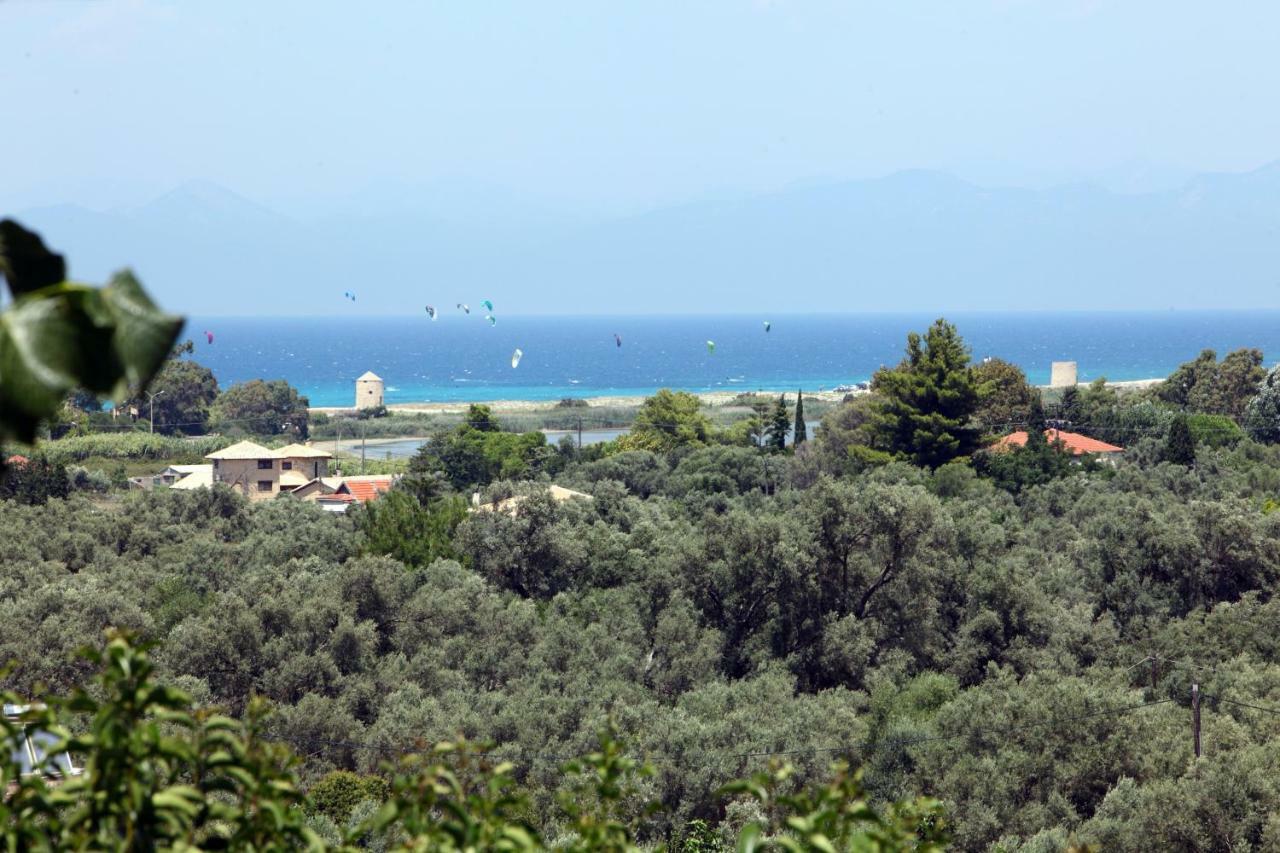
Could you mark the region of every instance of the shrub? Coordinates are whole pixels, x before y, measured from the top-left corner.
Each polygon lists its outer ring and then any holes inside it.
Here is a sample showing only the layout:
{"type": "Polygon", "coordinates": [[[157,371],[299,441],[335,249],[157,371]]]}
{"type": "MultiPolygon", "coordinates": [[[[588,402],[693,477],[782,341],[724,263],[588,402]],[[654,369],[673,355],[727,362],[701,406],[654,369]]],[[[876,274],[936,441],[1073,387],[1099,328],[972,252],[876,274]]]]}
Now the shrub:
{"type": "Polygon", "coordinates": [[[1238,423],[1229,416],[1208,414],[1191,414],[1186,417],[1187,425],[1196,445],[1212,447],[1233,446],[1246,436],[1238,423]]]}
{"type": "Polygon", "coordinates": [[[327,816],[337,824],[342,825],[348,821],[357,805],[364,801],[369,800],[379,803],[385,802],[390,792],[388,781],[376,776],[363,776],[346,770],[336,770],[327,774],[312,786],[309,792],[311,812],[327,816]]]}
{"type": "Polygon", "coordinates": [[[111,479],[106,473],[99,469],[92,470],[78,465],[74,465],[67,468],[68,481],[71,488],[78,491],[105,492],[109,491],[113,485],[111,479]]]}

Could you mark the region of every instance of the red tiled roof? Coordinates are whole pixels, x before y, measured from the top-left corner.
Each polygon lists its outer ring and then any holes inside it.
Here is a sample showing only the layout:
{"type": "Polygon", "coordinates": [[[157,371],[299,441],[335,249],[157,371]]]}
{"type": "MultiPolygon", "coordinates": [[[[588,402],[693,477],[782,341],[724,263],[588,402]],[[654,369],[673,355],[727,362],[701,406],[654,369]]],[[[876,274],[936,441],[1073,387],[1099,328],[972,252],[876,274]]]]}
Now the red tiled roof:
{"type": "Polygon", "coordinates": [[[7,464],[18,466],[22,466],[28,464],[30,460],[26,457],[18,454],[15,454],[10,456],[5,460],[7,464]]]}
{"type": "Polygon", "coordinates": [[[380,495],[385,493],[391,489],[393,482],[393,477],[388,476],[384,477],[374,477],[344,478],[343,484],[338,491],[349,494],[356,500],[362,503],[375,499],[380,495]]]}
{"type": "MultiPolygon", "coordinates": [[[[1046,428],[1044,435],[1050,443],[1060,441],[1065,449],[1074,455],[1081,455],[1089,453],[1114,453],[1123,452],[1123,448],[1080,434],[1046,428]]],[[[1022,447],[1026,445],[1028,435],[1026,431],[1017,431],[1001,438],[990,449],[1013,447],[1022,447]]]]}

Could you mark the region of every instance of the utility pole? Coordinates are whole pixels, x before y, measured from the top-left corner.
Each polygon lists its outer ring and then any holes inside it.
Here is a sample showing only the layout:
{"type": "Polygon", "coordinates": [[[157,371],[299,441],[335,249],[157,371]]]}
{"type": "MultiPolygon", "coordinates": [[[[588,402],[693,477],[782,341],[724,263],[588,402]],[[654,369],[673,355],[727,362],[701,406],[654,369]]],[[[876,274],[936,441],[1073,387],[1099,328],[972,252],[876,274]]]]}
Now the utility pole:
{"type": "Polygon", "coordinates": [[[583,428],[581,415],[580,417],[579,415],[577,423],[577,446],[579,454],[582,452],[582,434],[583,428]]]}
{"type": "Polygon", "coordinates": [[[1198,760],[1201,756],[1201,728],[1200,695],[1198,684],[1193,684],[1191,697],[1193,724],[1193,737],[1194,755],[1198,760]]]}
{"type": "Polygon", "coordinates": [[[1152,695],[1154,700],[1159,678],[1159,661],[1158,654],[1154,654],[1152,657],[1151,684],[1152,695]]]}
{"type": "Polygon", "coordinates": [[[361,475],[365,474],[366,441],[367,428],[367,420],[362,422],[361,451],[361,475]]]}
{"type": "Polygon", "coordinates": [[[149,416],[150,426],[150,432],[154,434],[154,399],[166,392],[162,390],[157,392],[147,392],[149,399],[149,406],[150,412],[149,416]]]}
{"type": "Polygon", "coordinates": [[[341,438],[341,419],[334,419],[337,421],[336,426],[335,442],[333,456],[335,471],[339,471],[340,469],[338,460],[339,446],[341,438]]]}

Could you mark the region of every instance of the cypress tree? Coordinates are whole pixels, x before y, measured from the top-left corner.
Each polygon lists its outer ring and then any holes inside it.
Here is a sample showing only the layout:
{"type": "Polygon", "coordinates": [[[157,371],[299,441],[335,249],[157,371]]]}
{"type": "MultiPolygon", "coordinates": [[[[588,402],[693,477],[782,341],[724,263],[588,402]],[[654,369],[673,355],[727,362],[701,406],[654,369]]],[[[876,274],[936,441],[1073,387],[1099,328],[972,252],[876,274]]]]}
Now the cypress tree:
{"type": "Polygon", "coordinates": [[[1039,451],[1048,446],[1048,440],[1044,433],[1046,427],[1044,411],[1040,395],[1038,391],[1032,395],[1026,426],[1027,438],[1026,448],[1039,451]]]}
{"type": "Polygon", "coordinates": [[[1186,414],[1178,414],[1171,423],[1163,455],[1165,460],[1176,464],[1190,467],[1194,465],[1196,460],[1195,449],[1195,439],[1189,428],[1186,414]]]}
{"type": "Polygon", "coordinates": [[[786,444],[786,436],[791,426],[790,419],[785,400],[785,395],[781,395],[775,405],[772,414],[766,427],[766,446],[772,450],[779,452],[785,450],[786,444]]]}
{"type": "Polygon", "coordinates": [[[793,435],[793,446],[797,446],[807,440],[807,426],[804,415],[802,394],[798,391],[795,411],[795,415],[793,435]]]}

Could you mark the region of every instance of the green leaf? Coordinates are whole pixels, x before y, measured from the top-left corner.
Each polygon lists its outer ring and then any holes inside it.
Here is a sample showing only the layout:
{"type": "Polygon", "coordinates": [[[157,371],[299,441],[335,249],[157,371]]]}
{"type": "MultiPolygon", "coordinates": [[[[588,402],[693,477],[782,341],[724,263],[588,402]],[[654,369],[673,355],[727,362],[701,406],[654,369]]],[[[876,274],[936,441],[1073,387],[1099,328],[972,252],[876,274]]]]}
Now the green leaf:
{"type": "Polygon", "coordinates": [[[810,845],[823,853],[836,853],[836,849],[828,837],[821,833],[816,833],[809,835],[806,839],[810,845]]]}
{"type": "Polygon", "coordinates": [[[0,409],[4,410],[0,424],[0,438],[11,437],[30,443],[34,438],[39,420],[56,413],[66,393],[76,384],[78,341],[78,326],[63,300],[23,297],[8,310],[0,313],[0,409]]]}
{"type": "Polygon", "coordinates": [[[188,786],[174,786],[153,795],[152,802],[157,809],[177,811],[191,818],[195,815],[203,798],[199,791],[188,786]]]}
{"type": "Polygon", "coordinates": [[[60,283],[66,279],[66,269],[63,257],[49,250],[39,235],[26,229],[11,219],[2,219],[0,223],[0,275],[4,276],[15,299],[22,294],[60,283]]]}
{"type": "Polygon", "coordinates": [[[751,853],[762,848],[764,843],[760,827],[754,823],[749,823],[740,831],[737,843],[737,853],[751,853]]]}
{"type": "Polygon", "coordinates": [[[532,850],[537,849],[537,843],[532,835],[526,830],[519,826],[512,825],[503,827],[502,832],[503,837],[509,844],[509,849],[522,850],[532,850]]]}
{"type": "MultiPolygon", "coordinates": [[[[9,309],[0,313],[0,440],[11,437],[30,444],[34,439],[40,421],[56,414],[67,394],[75,387],[121,399],[144,388],[163,364],[181,330],[183,319],[160,311],[129,272],[118,273],[106,288],[96,289],[82,285],[59,283],[23,292],[9,309]]],[[[165,696],[166,703],[175,697],[165,696]]]]}
{"type": "Polygon", "coordinates": [[[180,333],[184,324],[183,318],[163,313],[148,296],[132,273],[126,270],[116,274],[101,292],[103,301],[114,319],[113,345],[124,371],[112,396],[122,398],[129,390],[143,388],[163,364],[180,333]]]}

